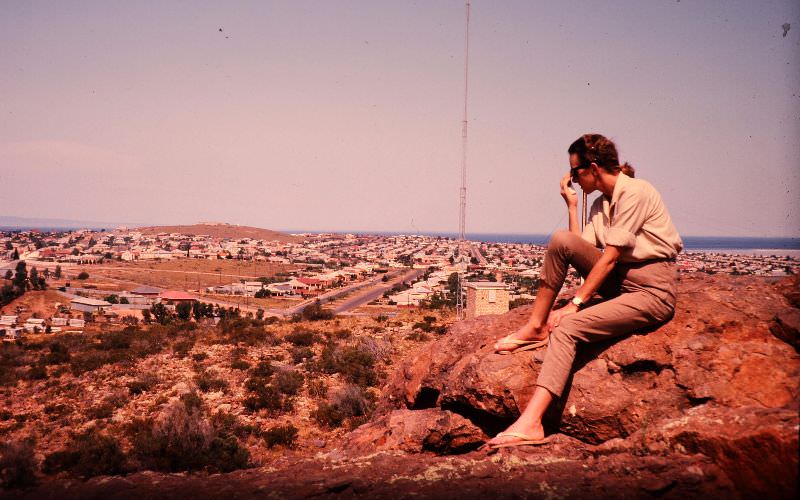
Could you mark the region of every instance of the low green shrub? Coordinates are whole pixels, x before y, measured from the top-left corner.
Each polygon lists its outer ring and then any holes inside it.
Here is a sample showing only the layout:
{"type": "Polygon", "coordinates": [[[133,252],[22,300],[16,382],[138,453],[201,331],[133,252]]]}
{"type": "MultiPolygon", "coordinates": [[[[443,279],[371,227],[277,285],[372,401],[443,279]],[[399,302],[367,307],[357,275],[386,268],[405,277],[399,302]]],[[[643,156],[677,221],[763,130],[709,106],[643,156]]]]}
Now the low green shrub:
{"type": "Polygon", "coordinates": [[[46,367],[41,365],[35,365],[30,368],[25,376],[30,380],[42,380],[47,379],[48,376],[46,367]]]}
{"type": "Polygon", "coordinates": [[[324,381],[325,380],[309,378],[307,382],[308,388],[308,393],[310,397],[317,398],[323,398],[327,396],[327,386],[324,381]]]}
{"type": "Polygon", "coordinates": [[[290,448],[294,446],[298,435],[298,429],[291,424],[288,424],[284,426],[276,426],[269,429],[262,434],[268,448],[272,448],[276,446],[285,446],[290,448]]]}
{"type": "Polygon", "coordinates": [[[290,402],[282,396],[281,392],[275,387],[269,384],[264,384],[262,379],[252,378],[247,380],[246,387],[250,394],[244,399],[243,404],[248,410],[253,411],[265,410],[272,414],[277,414],[290,408],[290,402]]]}
{"type": "Polygon", "coordinates": [[[287,395],[296,395],[303,386],[304,379],[303,375],[293,370],[281,370],[273,377],[273,383],[280,392],[287,395]]]}
{"type": "Polygon", "coordinates": [[[214,373],[205,370],[194,376],[194,381],[202,392],[221,391],[225,391],[228,387],[227,381],[221,378],[214,373]]]}
{"type": "Polygon", "coordinates": [[[337,371],[343,375],[346,380],[355,384],[366,387],[376,385],[378,378],[377,372],[374,367],[375,359],[372,354],[358,347],[344,347],[339,350],[336,357],[337,371]]]}
{"type": "Polygon", "coordinates": [[[36,473],[35,444],[32,438],[20,441],[9,441],[0,443],[0,486],[4,488],[9,488],[29,486],[36,483],[36,473]]]}
{"type": "Polygon", "coordinates": [[[49,347],[49,353],[43,357],[43,363],[47,365],[54,365],[68,362],[70,359],[69,349],[63,344],[59,342],[52,342],[49,347]]]}
{"type": "Polygon", "coordinates": [[[198,353],[192,354],[192,360],[199,363],[207,359],[208,358],[208,354],[204,352],[202,352],[198,353]]]}
{"type": "Polygon", "coordinates": [[[126,471],[126,458],[117,440],[113,437],[103,433],[94,427],[72,436],[71,440],[63,450],[51,454],[46,457],[43,466],[43,471],[49,474],[66,471],[84,478],[102,475],[116,475],[126,471]]]}
{"type": "Polygon", "coordinates": [[[201,397],[194,393],[189,393],[169,402],[155,419],[139,419],[132,422],[127,431],[132,435],[133,454],[143,467],[156,470],[177,471],[205,469],[214,472],[228,472],[249,466],[249,453],[227,429],[221,426],[216,428],[207,417],[206,410],[201,397]]]}
{"type": "Polygon", "coordinates": [[[299,329],[295,329],[293,332],[285,336],[284,339],[289,342],[296,346],[303,346],[307,347],[312,345],[319,340],[319,336],[315,332],[308,330],[299,329]]]}
{"type": "Polygon", "coordinates": [[[298,364],[304,361],[313,359],[314,353],[312,349],[308,347],[293,347],[291,350],[291,354],[294,364],[298,364]]]}
{"type": "Polygon", "coordinates": [[[256,366],[251,369],[250,373],[252,377],[260,378],[264,378],[268,379],[272,376],[275,370],[270,361],[259,361],[256,366]]]}
{"type": "Polygon", "coordinates": [[[158,374],[153,370],[148,370],[140,373],[136,379],[127,383],[127,387],[132,395],[137,395],[146,392],[158,384],[160,381],[158,374]]]}
{"type": "Polygon", "coordinates": [[[368,417],[372,410],[373,406],[373,398],[360,387],[353,385],[348,385],[339,391],[332,397],[330,401],[319,403],[317,410],[312,412],[312,416],[320,425],[331,428],[339,427],[349,420],[353,423],[363,423],[362,417],[368,417]]]}
{"type": "Polygon", "coordinates": [[[231,360],[230,368],[236,370],[246,371],[251,367],[250,363],[239,358],[231,360]]]}
{"type": "Polygon", "coordinates": [[[418,331],[413,331],[404,337],[407,340],[418,342],[422,342],[427,341],[430,337],[426,333],[418,331]]]}

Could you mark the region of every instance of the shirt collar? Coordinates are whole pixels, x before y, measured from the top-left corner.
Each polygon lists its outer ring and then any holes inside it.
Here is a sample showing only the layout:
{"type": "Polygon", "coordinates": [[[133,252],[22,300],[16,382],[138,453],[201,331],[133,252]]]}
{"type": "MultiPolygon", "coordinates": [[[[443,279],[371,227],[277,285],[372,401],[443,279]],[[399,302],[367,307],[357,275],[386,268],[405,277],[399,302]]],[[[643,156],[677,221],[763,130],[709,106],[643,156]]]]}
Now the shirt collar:
{"type": "Polygon", "coordinates": [[[624,188],[629,182],[632,179],[621,171],[618,175],[612,195],[610,206],[616,204],[624,188]]]}

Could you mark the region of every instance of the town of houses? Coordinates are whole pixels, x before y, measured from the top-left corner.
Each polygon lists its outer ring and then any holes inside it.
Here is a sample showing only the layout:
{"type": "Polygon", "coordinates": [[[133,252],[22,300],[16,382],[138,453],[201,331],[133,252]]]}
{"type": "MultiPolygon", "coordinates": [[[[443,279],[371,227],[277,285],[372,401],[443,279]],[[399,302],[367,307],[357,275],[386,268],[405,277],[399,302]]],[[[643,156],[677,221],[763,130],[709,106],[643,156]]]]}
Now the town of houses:
{"type": "MultiPolygon", "coordinates": [[[[116,293],[120,303],[112,304],[90,290],[72,289],[69,317],[53,316],[46,325],[50,331],[83,327],[83,312],[103,314],[149,308],[156,302],[173,307],[182,301],[194,301],[207,296],[255,297],[268,296],[300,301],[322,296],[334,289],[366,283],[377,283],[376,276],[406,269],[426,270],[414,275],[414,279],[388,290],[375,302],[394,307],[416,307],[436,294],[448,292],[448,277],[459,272],[467,282],[494,283],[504,288],[508,302],[533,300],[545,249],[539,245],[516,243],[460,242],[451,238],[413,235],[299,234],[296,241],[277,241],[246,238],[224,238],[174,233],[145,234],[135,229],[118,228],[112,231],[83,230],[64,232],[21,231],[0,233],[0,279],[11,270],[17,260],[46,269],[59,264],[82,269],[122,262],[156,262],[183,259],[254,261],[291,266],[293,271],[266,279],[241,279],[196,290],[168,290],[145,285],[116,293]]],[[[789,256],[753,256],[684,251],[678,258],[680,271],[778,276],[798,272],[800,260],[789,256]]],[[[16,324],[17,331],[44,329],[45,323],[38,318],[31,318],[22,325],[13,314],[5,314],[0,321],[0,327],[9,330],[16,324]]],[[[568,278],[567,288],[577,284],[577,274],[568,278]]]]}

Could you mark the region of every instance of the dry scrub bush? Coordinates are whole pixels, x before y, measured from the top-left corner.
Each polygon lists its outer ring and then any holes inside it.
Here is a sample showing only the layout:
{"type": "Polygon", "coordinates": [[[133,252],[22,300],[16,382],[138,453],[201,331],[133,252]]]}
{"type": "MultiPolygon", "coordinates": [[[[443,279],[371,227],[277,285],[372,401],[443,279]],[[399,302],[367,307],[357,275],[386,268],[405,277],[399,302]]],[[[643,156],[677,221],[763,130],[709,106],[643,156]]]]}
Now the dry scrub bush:
{"type": "Polygon", "coordinates": [[[308,393],[310,397],[315,398],[323,398],[327,396],[327,386],[324,381],[325,380],[310,378],[313,376],[309,375],[307,382],[308,388],[308,393]]]}
{"type": "Polygon", "coordinates": [[[314,353],[312,349],[308,347],[293,347],[290,352],[292,358],[293,364],[299,364],[307,360],[313,359],[314,353]]]}
{"type": "Polygon", "coordinates": [[[317,362],[310,369],[330,374],[340,373],[346,381],[365,387],[374,386],[378,381],[379,376],[375,368],[375,356],[362,345],[350,346],[338,346],[330,341],[325,346],[317,362]]]}
{"type": "Polygon", "coordinates": [[[190,391],[179,398],[173,398],[153,421],[138,420],[129,428],[133,436],[133,453],[144,467],[159,470],[177,471],[207,469],[213,471],[227,472],[248,467],[249,455],[246,449],[242,448],[235,437],[229,433],[227,429],[215,427],[207,417],[204,405],[200,396],[190,391]]]}
{"type": "Polygon", "coordinates": [[[92,419],[101,419],[110,418],[113,416],[114,410],[125,405],[128,400],[128,391],[121,389],[113,390],[104,397],[101,402],[87,409],[86,414],[87,418],[92,419]]]}
{"type": "Polygon", "coordinates": [[[50,344],[48,354],[44,356],[42,362],[46,365],[55,365],[69,362],[70,356],[68,347],[60,342],[57,341],[50,344]]]}
{"type": "Polygon", "coordinates": [[[330,401],[326,402],[321,402],[316,410],[312,412],[312,416],[320,425],[333,428],[339,427],[349,420],[352,428],[366,420],[373,408],[373,397],[361,388],[355,385],[347,385],[333,395],[330,401]]]}
{"type": "Polygon", "coordinates": [[[317,321],[334,319],[335,314],[332,310],[322,307],[322,306],[319,300],[304,308],[300,315],[294,315],[293,320],[296,318],[298,320],[317,321]]]}
{"type": "Polygon", "coordinates": [[[218,329],[220,336],[220,340],[225,343],[233,344],[244,343],[251,346],[258,345],[277,345],[279,341],[274,334],[265,329],[266,321],[249,318],[226,318],[219,322],[218,329]]]}
{"type": "Polygon", "coordinates": [[[266,379],[258,378],[251,378],[246,381],[245,386],[249,392],[249,396],[244,399],[243,403],[246,408],[253,412],[261,410],[265,410],[272,415],[276,415],[282,412],[291,410],[293,405],[291,399],[284,397],[278,389],[267,382],[266,379]]]}
{"type": "Polygon", "coordinates": [[[385,340],[368,337],[362,337],[358,344],[359,349],[372,355],[375,360],[387,361],[392,351],[392,346],[390,342],[385,340]]]}
{"type": "Polygon", "coordinates": [[[30,367],[26,374],[26,378],[29,380],[45,380],[48,376],[46,367],[41,365],[37,365],[30,367]]]}
{"type": "Polygon", "coordinates": [[[8,441],[0,444],[0,486],[7,488],[26,486],[36,483],[36,462],[34,454],[34,441],[30,439],[19,441],[8,441]]]}
{"type": "Polygon", "coordinates": [[[152,367],[145,368],[141,370],[136,379],[128,383],[127,386],[132,395],[137,395],[148,391],[160,383],[160,378],[155,368],[151,366],[152,367]]]}
{"type": "Polygon", "coordinates": [[[73,436],[65,449],[48,455],[43,463],[43,472],[50,474],[63,471],[70,472],[80,477],[91,477],[99,475],[115,475],[126,471],[126,458],[118,442],[114,437],[100,432],[95,426],[73,436]]]}
{"type": "Polygon", "coordinates": [[[250,370],[250,375],[253,377],[264,378],[268,379],[273,375],[275,370],[270,361],[260,361],[257,365],[250,370]]]}
{"type": "Polygon", "coordinates": [[[180,359],[183,359],[187,357],[194,346],[195,342],[194,338],[188,338],[177,341],[173,346],[173,351],[174,355],[180,359]]]}
{"type": "Polygon", "coordinates": [[[290,448],[294,446],[298,435],[298,429],[291,424],[288,424],[284,426],[276,426],[264,431],[263,436],[264,439],[268,448],[272,448],[279,445],[285,446],[290,448]]]}
{"type": "Polygon", "coordinates": [[[95,370],[107,364],[119,363],[123,362],[127,363],[158,353],[167,346],[166,337],[168,329],[164,327],[154,328],[149,331],[144,331],[131,327],[126,327],[124,330],[99,334],[94,338],[100,342],[89,344],[85,339],[81,342],[82,352],[75,352],[71,346],[70,369],[77,376],[89,371],[95,370]]]}
{"type": "Polygon", "coordinates": [[[219,391],[225,391],[228,387],[227,381],[219,377],[216,372],[209,370],[203,370],[194,377],[194,382],[202,392],[219,391]]]}
{"type": "Polygon", "coordinates": [[[296,346],[301,347],[308,347],[319,341],[319,335],[313,331],[296,328],[293,332],[285,336],[284,339],[296,346]]]}
{"type": "Polygon", "coordinates": [[[304,379],[303,375],[293,370],[280,370],[274,377],[273,382],[280,392],[287,395],[296,395],[303,386],[304,379]]]}

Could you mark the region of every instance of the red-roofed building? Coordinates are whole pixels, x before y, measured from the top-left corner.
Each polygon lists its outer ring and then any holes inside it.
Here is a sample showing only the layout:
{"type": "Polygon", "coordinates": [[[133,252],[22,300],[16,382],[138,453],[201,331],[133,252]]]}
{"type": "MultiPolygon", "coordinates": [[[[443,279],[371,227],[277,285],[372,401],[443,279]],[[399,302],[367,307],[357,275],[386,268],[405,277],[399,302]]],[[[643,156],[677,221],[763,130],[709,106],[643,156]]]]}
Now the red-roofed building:
{"type": "Polygon", "coordinates": [[[173,291],[171,290],[162,292],[159,296],[162,302],[168,305],[174,305],[183,302],[190,302],[198,300],[196,297],[185,292],[179,291],[173,291]]]}
{"type": "Polygon", "coordinates": [[[308,278],[302,277],[297,280],[304,284],[309,286],[311,288],[318,289],[322,288],[322,285],[321,280],[313,278],[308,278]]]}

